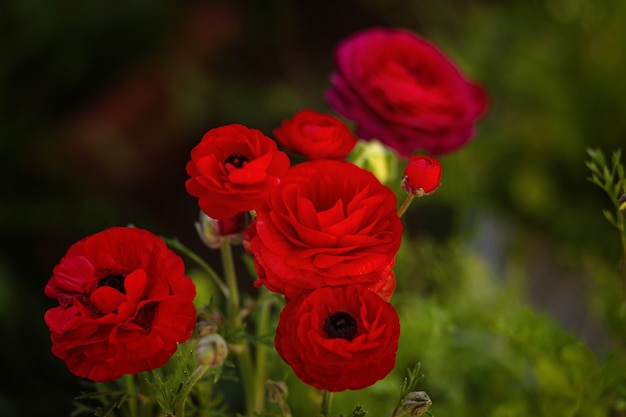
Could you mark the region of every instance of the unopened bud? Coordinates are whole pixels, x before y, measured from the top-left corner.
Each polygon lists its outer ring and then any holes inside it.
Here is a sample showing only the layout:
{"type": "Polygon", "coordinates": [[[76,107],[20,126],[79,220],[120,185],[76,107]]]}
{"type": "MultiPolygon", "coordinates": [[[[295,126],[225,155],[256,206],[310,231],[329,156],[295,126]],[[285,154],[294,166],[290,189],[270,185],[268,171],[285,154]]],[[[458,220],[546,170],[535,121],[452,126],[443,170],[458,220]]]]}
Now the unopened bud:
{"type": "Polygon", "coordinates": [[[231,218],[222,220],[215,219],[208,216],[201,211],[199,221],[195,223],[196,229],[201,239],[209,248],[216,249],[221,247],[225,237],[229,238],[231,243],[242,243],[243,232],[246,228],[249,222],[250,215],[246,212],[239,213],[231,218]]]}
{"type": "Polygon", "coordinates": [[[407,192],[419,197],[433,193],[439,187],[441,178],[442,170],[439,161],[433,158],[421,155],[410,157],[410,159],[405,168],[401,184],[402,189],[407,192]]]}
{"type": "Polygon", "coordinates": [[[199,364],[214,368],[222,366],[228,354],[228,347],[226,342],[220,334],[216,333],[212,333],[200,338],[196,347],[196,357],[199,364]]]}
{"type": "Polygon", "coordinates": [[[216,333],[219,327],[217,323],[210,321],[202,321],[197,323],[196,328],[199,336],[202,337],[207,336],[211,334],[216,333]]]}
{"type": "Polygon", "coordinates": [[[275,403],[284,403],[287,397],[288,393],[288,388],[284,382],[280,381],[267,380],[266,385],[269,401],[275,403]]]}
{"type": "Polygon", "coordinates": [[[199,337],[206,336],[213,333],[216,333],[223,322],[223,316],[221,312],[215,308],[207,307],[198,312],[198,320],[196,326],[196,330],[199,337]]]}
{"type": "Polygon", "coordinates": [[[401,407],[402,411],[414,417],[418,417],[422,415],[427,412],[428,408],[433,404],[426,392],[422,391],[415,391],[407,394],[401,407]]]}

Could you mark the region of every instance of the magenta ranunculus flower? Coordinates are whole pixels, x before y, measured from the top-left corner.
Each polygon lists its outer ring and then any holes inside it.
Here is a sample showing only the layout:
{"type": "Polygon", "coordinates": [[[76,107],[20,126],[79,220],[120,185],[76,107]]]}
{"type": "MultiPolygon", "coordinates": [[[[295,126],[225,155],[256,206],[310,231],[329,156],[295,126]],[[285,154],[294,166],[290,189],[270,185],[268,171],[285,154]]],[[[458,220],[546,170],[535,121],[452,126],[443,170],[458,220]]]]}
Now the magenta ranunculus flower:
{"type": "Polygon", "coordinates": [[[364,140],[377,139],[395,150],[401,157],[409,157],[418,150],[424,150],[435,155],[457,150],[474,136],[476,121],[487,109],[487,97],[483,88],[466,80],[455,64],[435,46],[412,32],[400,29],[374,28],[359,32],[342,41],[335,50],[336,71],[331,77],[332,87],[326,92],[326,98],[332,108],[344,117],[357,123],[356,134],[364,140]]]}

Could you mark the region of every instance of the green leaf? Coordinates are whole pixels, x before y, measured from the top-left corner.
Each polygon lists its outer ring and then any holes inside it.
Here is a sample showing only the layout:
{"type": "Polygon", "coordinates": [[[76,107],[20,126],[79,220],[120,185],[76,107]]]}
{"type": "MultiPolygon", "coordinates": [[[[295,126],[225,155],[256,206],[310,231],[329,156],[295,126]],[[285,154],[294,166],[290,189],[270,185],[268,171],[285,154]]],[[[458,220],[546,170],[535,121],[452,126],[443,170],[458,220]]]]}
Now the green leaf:
{"type": "Polygon", "coordinates": [[[367,413],[367,411],[363,409],[363,406],[359,405],[358,405],[349,416],[350,417],[364,417],[367,413]]]}
{"type": "Polygon", "coordinates": [[[613,214],[610,210],[606,209],[603,209],[602,212],[606,220],[614,226],[617,227],[617,224],[613,216],[613,214]]]}
{"type": "Polygon", "coordinates": [[[413,369],[407,369],[407,377],[405,377],[400,389],[400,396],[399,400],[397,404],[397,408],[401,407],[408,393],[416,390],[417,384],[424,376],[419,374],[419,372],[422,364],[418,362],[413,369]]]}

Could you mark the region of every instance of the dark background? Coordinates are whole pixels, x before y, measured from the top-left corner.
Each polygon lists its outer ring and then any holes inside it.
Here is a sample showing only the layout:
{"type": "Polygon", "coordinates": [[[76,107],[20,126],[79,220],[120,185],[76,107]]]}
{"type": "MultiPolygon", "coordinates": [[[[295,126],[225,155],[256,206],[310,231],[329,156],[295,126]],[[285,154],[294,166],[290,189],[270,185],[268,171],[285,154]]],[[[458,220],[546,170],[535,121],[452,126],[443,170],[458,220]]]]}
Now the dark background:
{"type": "Polygon", "coordinates": [[[626,2],[581,0],[442,1],[436,0],[205,1],[141,0],[118,1],[5,0],[0,3],[0,307],[1,343],[0,416],[67,416],[80,384],[52,354],[43,313],[55,304],[42,293],[53,268],[71,244],[85,236],[111,226],[131,223],[162,235],[178,237],[194,249],[202,250],[193,228],[198,212],[195,201],[184,191],[185,167],[190,151],[207,129],[229,123],[242,123],[270,134],[271,129],[303,107],[329,111],[323,97],[332,68],[332,49],[336,43],[358,29],[375,26],[408,27],[437,43],[473,79],[481,81],[489,91],[492,104],[475,140],[463,150],[442,158],[444,181],[439,199],[423,206],[429,221],[410,223],[414,233],[432,233],[444,238],[460,237],[476,243],[492,228],[501,240],[488,239],[484,251],[499,260],[511,252],[525,260],[528,300],[579,332],[593,344],[602,344],[601,332],[577,328],[576,319],[586,289],[579,276],[581,254],[594,254],[617,268],[619,257],[618,234],[601,218],[600,209],[611,205],[601,191],[587,181],[585,147],[601,147],[608,153],[624,145],[626,137],[626,2]]]}

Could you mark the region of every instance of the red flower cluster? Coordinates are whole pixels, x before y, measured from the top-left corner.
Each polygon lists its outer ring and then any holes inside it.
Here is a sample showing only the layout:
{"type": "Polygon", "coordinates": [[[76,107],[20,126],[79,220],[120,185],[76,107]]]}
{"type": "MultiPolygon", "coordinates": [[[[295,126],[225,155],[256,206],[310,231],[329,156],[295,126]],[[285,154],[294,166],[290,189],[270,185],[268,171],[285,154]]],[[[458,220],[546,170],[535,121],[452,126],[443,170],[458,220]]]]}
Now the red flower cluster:
{"type": "Polygon", "coordinates": [[[301,380],[317,388],[332,391],[364,388],[385,377],[394,366],[399,334],[399,323],[397,313],[388,301],[395,287],[395,277],[392,266],[401,241],[402,224],[396,213],[396,198],[392,191],[377,180],[371,173],[348,162],[325,160],[319,160],[293,165],[270,195],[266,203],[257,209],[256,221],[244,239],[254,257],[259,279],[257,285],[266,285],[270,290],[284,294],[288,302],[280,317],[275,340],[276,350],[301,380]]]}
{"type": "Polygon", "coordinates": [[[274,134],[278,142],[289,150],[303,155],[310,160],[329,159],[343,160],[357,143],[357,139],[343,122],[333,116],[306,109],[296,113],[291,120],[284,120],[279,128],[274,129],[274,134]]]}
{"type": "Polygon", "coordinates": [[[240,125],[230,125],[210,130],[193,151],[187,170],[191,177],[186,183],[189,193],[200,198],[199,205],[212,218],[231,218],[243,211],[254,210],[257,215],[243,235],[244,248],[253,255],[258,277],[256,284],[285,295],[288,302],[280,318],[275,341],[277,351],[303,381],[315,387],[332,391],[363,388],[386,376],[394,366],[399,336],[399,321],[395,310],[388,302],[395,288],[395,277],[392,267],[401,242],[402,224],[396,212],[396,195],[370,172],[350,163],[330,158],[344,159],[357,142],[342,122],[331,116],[305,109],[273,131],[287,149],[304,154],[310,161],[290,167],[272,141],[258,132],[240,125]]]}
{"type": "Polygon", "coordinates": [[[482,87],[468,82],[452,62],[433,45],[411,32],[397,29],[376,28],[358,32],[341,42],[335,52],[336,72],[332,77],[332,87],[325,96],[332,108],[343,116],[357,122],[356,134],[363,139],[378,139],[404,157],[408,157],[420,148],[434,154],[450,152],[461,147],[474,135],[474,123],[485,112],[487,105],[486,94],[482,87]]]}
{"type": "Polygon", "coordinates": [[[134,374],[163,366],[175,351],[177,344],[185,341],[190,337],[195,324],[196,311],[194,305],[195,285],[184,273],[183,260],[167,248],[163,240],[148,231],[137,228],[115,227],[85,238],[71,246],[54,271],[44,291],[47,296],[58,300],[59,306],[49,309],[45,315],[45,322],[50,328],[53,354],[65,361],[70,371],[78,376],[101,382],[115,380],[125,374],[134,374]]]}

